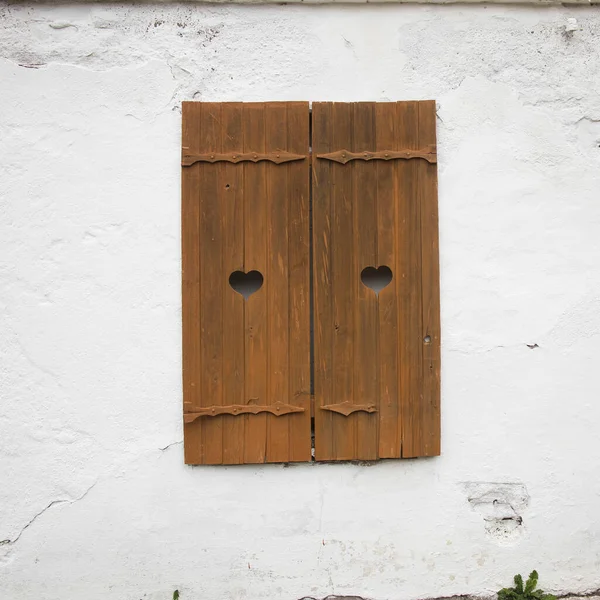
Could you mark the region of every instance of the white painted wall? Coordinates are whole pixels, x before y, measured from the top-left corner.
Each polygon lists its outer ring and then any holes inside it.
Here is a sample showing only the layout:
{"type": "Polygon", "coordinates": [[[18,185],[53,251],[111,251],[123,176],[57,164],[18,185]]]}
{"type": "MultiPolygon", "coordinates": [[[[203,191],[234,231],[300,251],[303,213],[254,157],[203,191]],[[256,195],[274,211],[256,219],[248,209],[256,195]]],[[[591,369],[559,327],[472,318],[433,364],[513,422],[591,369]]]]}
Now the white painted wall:
{"type": "Polygon", "coordinates": [[[600,12],[590,9],[440,6],[373,6],[49,5],[2,4],[0,14],[0,541],[0,598],[8,600],[168,600],[177,587],[183,600],[283,600],[353,593],[381,600],[404,600],[462,593],[489,593],[510,582],[513,573],[539,569],[543,586],[560,591],[600,588],[600,440],[600,247],[600,12]],[[384,461],[374,466],[338,465],[195,468],[183,466],[181,415],[179,157],[180,101],[192,98],[210,100],[387,100],[435,98],[438,102],[439,180],[443,346],[443,456],[437,460],[384,461]],[[577,20],[576,31],[566,32],[569,18],[577,20]],[[524,522],[500,520],[518,514],[524,522]]]}

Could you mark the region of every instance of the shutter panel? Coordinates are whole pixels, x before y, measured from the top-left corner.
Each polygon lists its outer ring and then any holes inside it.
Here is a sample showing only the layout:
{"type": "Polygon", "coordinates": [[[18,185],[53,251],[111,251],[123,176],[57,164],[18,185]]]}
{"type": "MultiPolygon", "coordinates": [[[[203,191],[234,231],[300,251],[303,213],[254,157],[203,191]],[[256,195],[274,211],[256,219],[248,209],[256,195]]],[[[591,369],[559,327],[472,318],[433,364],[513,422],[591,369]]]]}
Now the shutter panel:
{"type": "Polygon", "coordinates": [[[183,102],[182,173],[182,289],[184,429],[185,460],[187,464],[225,464],[279,462],[311,460],[309,334],[309,158],[309,112],[307,103],[209,103],[183,102]]]}
{"type": "Polygon", "coordinates": [[[314,103],[313,108],[313,213],[315,344],[315,454],[317,460],[372,459],[381,458],[429,456],[440,454],[440,338],[435,105],[434,101],[387,103],[314,103]],[[377,292],[363,283],[360,275],[364,272],[365,281],[375,274],[387,285],[377,292]]]}

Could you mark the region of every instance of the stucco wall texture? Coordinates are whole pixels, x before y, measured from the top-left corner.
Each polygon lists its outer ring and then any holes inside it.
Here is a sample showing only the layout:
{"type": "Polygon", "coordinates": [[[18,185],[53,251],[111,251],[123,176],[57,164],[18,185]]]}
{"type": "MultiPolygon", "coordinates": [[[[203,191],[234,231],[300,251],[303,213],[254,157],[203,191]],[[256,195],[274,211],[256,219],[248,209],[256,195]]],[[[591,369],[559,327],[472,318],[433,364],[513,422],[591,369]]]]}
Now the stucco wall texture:
{"type": "Polygon", "coordinates": [[[0,598],[8,600],[168,600],[177,588],[183,600],[287,600],[351,593],[379,600],[405,600],[463,593],[488,594],[509,583],[514,573],[539,569],[542,587],[559,592],[583,592],[600,587],[600,437],[600,11],[589,9],[446,6],[272,6],[119,4],[3,4],[0,16],[0,598]],[[441,458],[359,464],[195,468],[183,466],[181,402],[180,289],[180,104],[182,100],[395,100],[436,98],[438,113],[442,334],[442,454],[441,458]]]}

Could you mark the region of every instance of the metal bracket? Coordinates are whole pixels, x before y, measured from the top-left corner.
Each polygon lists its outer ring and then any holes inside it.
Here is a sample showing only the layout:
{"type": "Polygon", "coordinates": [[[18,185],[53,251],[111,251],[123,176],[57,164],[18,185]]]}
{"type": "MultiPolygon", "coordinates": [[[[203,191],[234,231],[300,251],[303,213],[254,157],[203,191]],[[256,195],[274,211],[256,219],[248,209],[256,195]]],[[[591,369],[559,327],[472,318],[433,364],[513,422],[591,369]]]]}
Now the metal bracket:
{"type": "Polygon", "coordinates": [[[401,150],[397,151],[385,150],[373,152],[369,151],[357,152],[352,152],[344,149],[334,152],[323,154],[317,154],[317,158],[332,161],[343,164],[353,160],[363,160],[367,161],[374,160],[390,160],[401,159],[406,160],[418,158],[422,158],[430,163],[437,163],[436,147],[433,145],[420,150],[401,150]]]}
{"type": "Polygon", "coordinates": [[[268,406],[244,405],[214,406],[196,409],[188,412],[184,412],[184,423],[191,423],[201,417],[212,417],[227,414],[236,416],[242,414],[256,414],[264,412],[268,412],[276,416],[294,413],[304,412],[306,410],[302,407],[277,402],[268,406]]]}
{"type": "Polygon", "coordinates": [[[355,412],[359,412],[360,411],[370,413],[377,412],[376,406],[374,404],[362,405],[356,405],[352,404],[348,401],[337,404],[330,405],[326,405],[319,407],[323,410],[326,410],[338,413],[347,416],[355,412]]]}
{"type": "Polygon", "coordinates": [[[215,153],[199,154],[186,154],[184,147],[182,154],[182,167],[191,166],[198,162],[207,162],[211,163],[222,162],[228,162],[236,164],[240,162],[249,161],[256,163],[260,161],[268,161],[279,164],[295,161],[304,160],[308,155],[295,154],[282,151],[266,153],[248,152],[215,153]]]}

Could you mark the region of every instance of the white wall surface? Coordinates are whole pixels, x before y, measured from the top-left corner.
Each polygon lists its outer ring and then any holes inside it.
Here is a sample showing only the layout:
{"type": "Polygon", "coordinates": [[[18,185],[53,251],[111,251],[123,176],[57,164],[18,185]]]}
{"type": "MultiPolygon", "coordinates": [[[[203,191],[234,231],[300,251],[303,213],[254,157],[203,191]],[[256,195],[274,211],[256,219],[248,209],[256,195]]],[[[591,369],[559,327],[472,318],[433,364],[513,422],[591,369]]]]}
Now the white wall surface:
{"type": "Polygon", "coordinates": [[[447,6],[319,6],[89,5],[0,4],[0,598],[8,600],[168,600],[176,587],[184,600],[286,600],[352,593],[380,600],[404,600],[463,593],[487,594],[510,583],[513,573],[539,569],[543,586],[559,592],[600,588],[600,97],[600,12],[590,9],[447,6]],[[438,101],[439,177],[442,323],[443,456],[431,460],[385,461],[370,467],[351,464],[196,468],[183,466],[181,403],[180,292],[180,102],[190,100],[393,100],[434,98],[438,101]]]}

